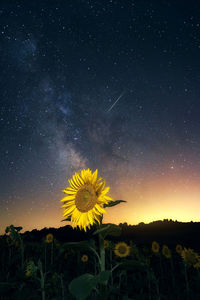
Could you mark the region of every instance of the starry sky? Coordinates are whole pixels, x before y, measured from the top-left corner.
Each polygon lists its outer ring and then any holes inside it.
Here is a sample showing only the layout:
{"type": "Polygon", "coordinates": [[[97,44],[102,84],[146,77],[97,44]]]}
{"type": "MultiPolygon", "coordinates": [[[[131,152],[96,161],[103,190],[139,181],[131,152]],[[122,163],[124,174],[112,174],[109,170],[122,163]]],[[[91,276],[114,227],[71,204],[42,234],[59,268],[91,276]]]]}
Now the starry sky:
{"type": "Polygon", "coordinates": [[[110,189],[109,195],[116,199],[122,199],[128,202],[108,209],[104,217],[105,222],[136,224],[140,222],[149,222],[166,218],[181,221],[200,221],[200,50],[200,1],[132,0],[86,0],[10,1],[0,0],[0,62],[1,66],[0,79],[0,137],[0,233],[4,233],[7,225],[22,226],[24,231],[37,228],[65,226],[60,200],[65,195],[61,192],[68,184],[68,179],[78,170],[83,168],[98,169],[100,177],[104,178],[110,189]]]}

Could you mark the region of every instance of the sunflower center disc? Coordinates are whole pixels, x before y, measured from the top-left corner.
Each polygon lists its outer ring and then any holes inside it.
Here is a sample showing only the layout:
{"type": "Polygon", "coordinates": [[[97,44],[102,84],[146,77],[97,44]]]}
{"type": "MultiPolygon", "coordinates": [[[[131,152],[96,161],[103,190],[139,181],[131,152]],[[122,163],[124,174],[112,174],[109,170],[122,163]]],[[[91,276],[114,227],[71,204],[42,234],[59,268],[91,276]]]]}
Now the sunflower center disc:
{"type": "Polygon", "coordinates": [[[96,194],[94,188],[90,185],[85,185],[77,191],[75,199],[75,204],[77,208],[80,212],[87,212],[93,208],[97,202],[97,199],[96,194]]]}
{"type": "Polygon", "coordinates": [[[119,253],[124,254],[126,253],[126,247],[122,246],[121,245],[118,249],[119,253]]]}

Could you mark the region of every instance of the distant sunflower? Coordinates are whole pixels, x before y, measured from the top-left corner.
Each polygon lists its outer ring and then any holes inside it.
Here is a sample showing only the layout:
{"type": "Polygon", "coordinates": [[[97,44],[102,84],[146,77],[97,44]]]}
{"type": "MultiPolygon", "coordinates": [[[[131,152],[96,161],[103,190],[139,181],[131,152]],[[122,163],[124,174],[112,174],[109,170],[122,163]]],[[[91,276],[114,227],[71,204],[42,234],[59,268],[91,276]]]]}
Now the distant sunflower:
{"type": "Polygon", "coordinates": [[[103,206],[114,200],[114,199],[106,195],[110,188],[108,187],[104,188],[105,186],[105,181],[99,182],[103,178],[97,178],[98,169],[93,174],[90,169],[84,169],[80,171],[80,175],[77,171],[69,181],[70,186],[63,190],[64,193],[69,194],[60,201],[65,203],[62,207],[64,209],[63,216],[67,218],[70,217],[72,226],[74,228],[78,226],[81,230],[82,228],[86,231],[87,226],[90,230],[90,226],[97,222],[100,224],[101,215],[106,212],[103,206]]]}
{"type": "Polygon", "coordinates": [[[194,251],[194,250],[189,248],[189,249],[184,248],[184,249],[181,253],[181,255],[183,259],[189,266],[194,266],[195,268],[195,264],[197,267],[199,264],[200,259],[199,255],[195,252],[194,251]]]}
{"type": "Polygon", "coordinates": [[[155,241],[153,241],[152,244],[152,250],[156,255],[158,253],[160,248],[159,244],[155,241]]]}
{"type": "Polygon", "coordinates": [[[200,257],[195,264],[193,266],[194,268],[199,269],[200,269],[200,257]]]}
{"type": "Polygon", "coordinates": [[[109,247],[109,243],[110,244],[108,240],[104,240],[104,247],[105,249],[109,247]]]}
{"type": "Polygon", "coordinates": [[[179,254],[181,254],[183,250],[182,246],[178,244],[176,246],[176,252],[179,254]]]}
{"type": "Polygon", "coordinates": [[[87,262],[88,261],[88,257],[85,253],[83,256],[82,254],[81,261],[83,262],[87,262]]]}
{"type": "Polygon", "coordinates": [[[124,242],[120,242],[116,244],[115,247],[114,252],[117,256],[121,257],[125,257],[129,255],[130,253],[130,246],[129,246],[124,242]]]}
{"type": "Polygon", "coordinates": [[[169,246],[163,245],[162,249],[162,253],[165,257],[169,259],[170,257],[171,259],[171,250],[167,247],[169,246]]]}
{"type": "Polygon", "coordinates": [[[48,243],[52,243],[53,241],[53,235],[50,233],[46,235],[46,237],[45,242],[48,243]]]}

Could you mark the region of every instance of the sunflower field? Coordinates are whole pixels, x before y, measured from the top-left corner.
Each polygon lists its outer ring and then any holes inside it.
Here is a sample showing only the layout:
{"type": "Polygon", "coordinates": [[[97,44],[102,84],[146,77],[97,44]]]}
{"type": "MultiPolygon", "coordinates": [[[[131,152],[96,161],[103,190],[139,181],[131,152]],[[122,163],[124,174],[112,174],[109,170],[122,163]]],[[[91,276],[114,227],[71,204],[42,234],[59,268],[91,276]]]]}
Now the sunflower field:
{"type": "Polygon", "coordinates": [[[103,213],[106,213],[106,207],[112,207],[127,201],[121,200],[115,200],[107,195],[110,187],[105,187],[105,181],[101,182],[101,178],[97,177],[97,170],[93,173],[88,169],[75,174],[69,181],[70,187],[65,188],[63,192],[68,195],[62,199],[64,211],[63,210],[64,221],[70,221],[75,235],[77,230],[86,232],[89,228],[89,233],[86,239],[76,241],[60,240],[50,232],[41,238],[36,240],[20,232],[22,228],[11,225],[6,228],[4,235],[0,237],[0,300],[7,300],[28,300],[57,300],[73,299],[78,300],[92,299],[101,300],[127,300],[182,299],[191,300],[200,299],[200,255],[192,249],[179,244],[172,247],[154,240],[149,244],[138,245],[132,240],[122,240],[121,227],[114,224],[103,224],[103,213]]]}

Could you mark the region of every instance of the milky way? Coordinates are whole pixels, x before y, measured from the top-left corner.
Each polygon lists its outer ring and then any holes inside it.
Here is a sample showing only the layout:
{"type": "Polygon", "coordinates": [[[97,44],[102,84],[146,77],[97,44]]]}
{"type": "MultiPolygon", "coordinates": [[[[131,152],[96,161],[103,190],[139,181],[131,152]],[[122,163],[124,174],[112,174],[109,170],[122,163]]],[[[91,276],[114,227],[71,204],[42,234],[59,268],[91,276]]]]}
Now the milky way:
{"type": "Polygon", "coordinates": [[[55,1],[46,2],[30,1],[0,1],[1,93],[0,129],[1,133],[0,153],[1,157],[0,174],[0,229],[3,233],[6,226],[12,224],[20,225],[27,229],[55,226],[61,226],[62,212],[59,201],[62,197],[62,190],[68,183],[67,179],[76,171],[84,168],[99,169],[99,176],[105,178],[113,197],[127,200],[127,204],[109,211],[105,220],[117,223],[124,221],[134,224],[140,221],[149,221],[160,218],[170,218],[182,220],[197,220],[200,206],[200,192],[199,188],[200,170],[200,109],[199,58],[200,44],[199,35],[200,21],[199,16],[200,4],[195,1],[176,3],[172,1],[78,1],[55,1]]]}

